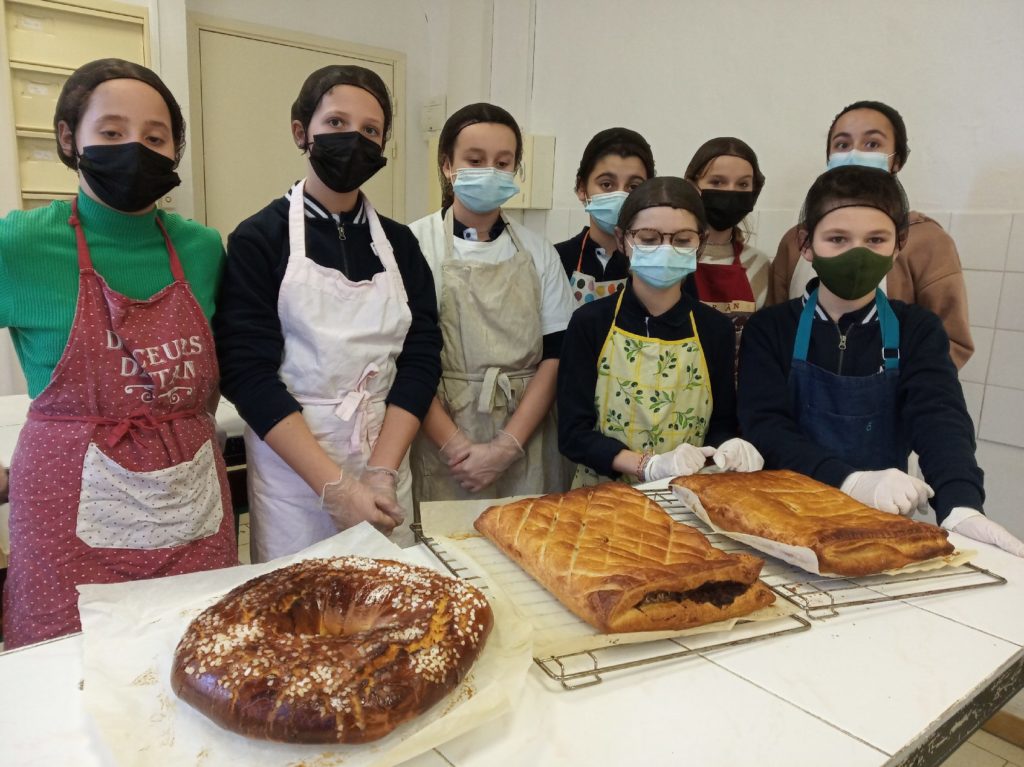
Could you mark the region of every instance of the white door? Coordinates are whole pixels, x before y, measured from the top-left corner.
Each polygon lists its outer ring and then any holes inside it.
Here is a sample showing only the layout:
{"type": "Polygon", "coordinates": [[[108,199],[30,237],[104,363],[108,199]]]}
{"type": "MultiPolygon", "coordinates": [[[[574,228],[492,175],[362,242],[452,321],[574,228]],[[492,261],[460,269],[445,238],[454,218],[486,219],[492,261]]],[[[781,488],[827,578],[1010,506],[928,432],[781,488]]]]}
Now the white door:
{"type": "MultiPolygon", "coordinates": [[[[357,64],[378,72],[395,98],[396,64],[347,56],[298,45],[202,28],[198,30],[198,76],[201,92],[199,110],[193,102],[192,135],[201,145],[201,165],[196,157],[197,217],[202,218],[205,199],[205,223],[217,229],[225,237],[241,222],[284,193],[291,184],[306,174],[305,156],[300,153],[291,137],[291,107],[306,77],[316,69],[332,64],[357,64]]],[[[404,190],[395,188],[405,175],[395,171],[400,128],[396,120],[386,152],[389,163],[362,188],[380,213],[390,216],[403,210],[404,190]]]]}

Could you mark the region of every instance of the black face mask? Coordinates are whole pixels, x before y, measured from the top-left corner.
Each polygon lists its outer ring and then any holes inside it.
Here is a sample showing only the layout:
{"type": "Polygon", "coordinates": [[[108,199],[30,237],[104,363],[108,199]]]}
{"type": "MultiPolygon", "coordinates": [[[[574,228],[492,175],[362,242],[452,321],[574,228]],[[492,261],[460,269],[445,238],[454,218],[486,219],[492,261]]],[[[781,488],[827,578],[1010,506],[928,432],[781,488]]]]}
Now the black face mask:
{"type": "Polygon", "coordinates": [[[358,132],[316,134],[310,148],[310,162],[315,173],[326,186],[335,192],[344,193],[356,190],[382,168],[386,165],[387,159],[382,156],[382,147],[358,132]]]}
{"type": "Polygon", "coordinates": [[[86,146],[78,157],[78,166],[91,189],[102,202],[114,209],[130,213],[145,209],[180,183],[180,178],[174,171],[174,161],[137,142],[119,144],[86,146]]]}
{"type": "Polygon", "coordinates": [[[709,226],[716,231],[724,231],[734,228],[747,215],[753,210],[755,202],[755,192],[730,191],[707,189],[702,189],[701,194],[709,226]]]}

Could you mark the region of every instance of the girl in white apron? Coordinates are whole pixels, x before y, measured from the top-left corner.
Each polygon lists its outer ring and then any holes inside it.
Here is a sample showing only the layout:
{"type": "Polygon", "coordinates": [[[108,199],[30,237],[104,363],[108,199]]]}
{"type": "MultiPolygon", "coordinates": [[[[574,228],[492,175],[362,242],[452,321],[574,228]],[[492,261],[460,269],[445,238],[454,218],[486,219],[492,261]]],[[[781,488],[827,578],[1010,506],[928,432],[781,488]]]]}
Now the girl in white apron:
{"type": "Polygon", "coordinates": [[[404,513],[411,508],[407,450],[437,387],[440,338],[430,272],[409,229],[378,215],[359,187],[387,163],[382,152],[391,124],[390,97],[382,80],[373,71],[357,66],[328,66],[309,75],[292,109],[292,135],[299,149],[308,153],[308,174],[287,193],[238,227],[228,241],[228,265],[216,328],[225,395],[235,403],[248,426],[245,433],[253,561],[264,561],[292,553],[365,520],[403,544],[412,543],[404,513]]]}
{"type": "Polygon", "coordinates": [[[562,337],[572,310],[568,284],[554,248],[546,240],[506,217],[500,207],[519,191],[513,176],[522,158],[522,137],[514,118],[501,108],[484,103],[465,106],[450,117],[440,135],[438,159],[443,192],[443,209],[411,225],[434,272],[444,341],[441,383],[412,452],[416,501],[496,497],[564,490],[562,463],[558,455],[553,400],[562,337]]]}
{"type": "Polygon", "coordinates": [[[570,288],[575,308],[622,289],[628,274],[628,262],[615,241],[614,231],[622,205],[628,194],[655,173],[654,159],[649,144],[640,134],[625,128],[610,128],[597,133],[585,148],[577,173],[574,191],[589,216],[589,223],[577,236],[555,245],[570,283],[570,288]]]}
{"type": "Polygon", "coordinates": [[[623,206],[616,229],[617,241],[630,261],[631,277],[622,291],[584,306],[574,314],[567,331],[558,384],[559,432],[561,452],[579,465],[574,482],[575,487],[619,477],[629,482],[642,482],[695,473],[710,459],[722,469],[744,471],[760,470],[763,461],[752,445],[736,437],[735,393],[733,383],[733,328],[728,319],[682,292],[680,283],[694,271],[708,227],[698,191],[690,182],[674,177],[660,177],[646,182],[630,194],[623,206]]]}

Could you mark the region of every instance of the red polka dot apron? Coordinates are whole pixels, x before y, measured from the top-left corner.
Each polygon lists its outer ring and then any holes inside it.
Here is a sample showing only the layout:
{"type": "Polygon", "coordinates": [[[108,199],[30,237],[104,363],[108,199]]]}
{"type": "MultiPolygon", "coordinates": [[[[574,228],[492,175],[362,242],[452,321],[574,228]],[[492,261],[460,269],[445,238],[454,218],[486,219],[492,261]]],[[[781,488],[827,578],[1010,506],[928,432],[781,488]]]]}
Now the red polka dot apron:
{"type": "Polygon", "coordinates": [[[586,245],[589,238],[590,230],[588,229],[582,241],[577,266],[569,278],[575,309],[585,304],[615,293],[621,291],[626,282],[626,278],[615,280],[599,281],[592,275],[587,274],[582,271],[582,261],[586,245]]]}
{"type": "Polygon", "coordinates": [[[4,594],[4,640],[8,649],[80,630],[76,585],[128,581],[230,566],[239,562],[223,456],[215,445],[214,421],[206,409],[217,388],[219,373],[210,328],[185,278],[181,263],[159,218],[155,219],[166,241],[173,282],[147,300],[134,300],[112,290],[94,269],[75,202],[69,223],[76,231],[79,267],[79,290],[75,316],[66,347],[46,389],[31,403],[27,421],[19,436],[11,466],[10,559],[4,594]]]}

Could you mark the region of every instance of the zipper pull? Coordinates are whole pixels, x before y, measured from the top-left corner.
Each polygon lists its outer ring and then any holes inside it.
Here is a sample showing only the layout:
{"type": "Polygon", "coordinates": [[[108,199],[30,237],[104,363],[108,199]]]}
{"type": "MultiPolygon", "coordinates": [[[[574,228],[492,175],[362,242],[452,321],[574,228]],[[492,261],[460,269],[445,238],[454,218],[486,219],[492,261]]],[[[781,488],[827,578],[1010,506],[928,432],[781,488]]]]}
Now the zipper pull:
{"type": "Polygon", "coordinates": [[[837,332],[839,336],[838,350],[845,351],[847,347],[847,335],[842,332],[837,323],[836,326],[837,332]]]}
{"type": "Polygon", "coordinates": [[[345,232],[344,225],[340,223],[337,224],[338,235],[341,242],[347,240],[345,232]]]}
{"type": "Polygon", "coordinates": [[[649,316],[645,316],[645,329],[646,335],[649,339],[650,336],[649,323],[649,316]]]}

